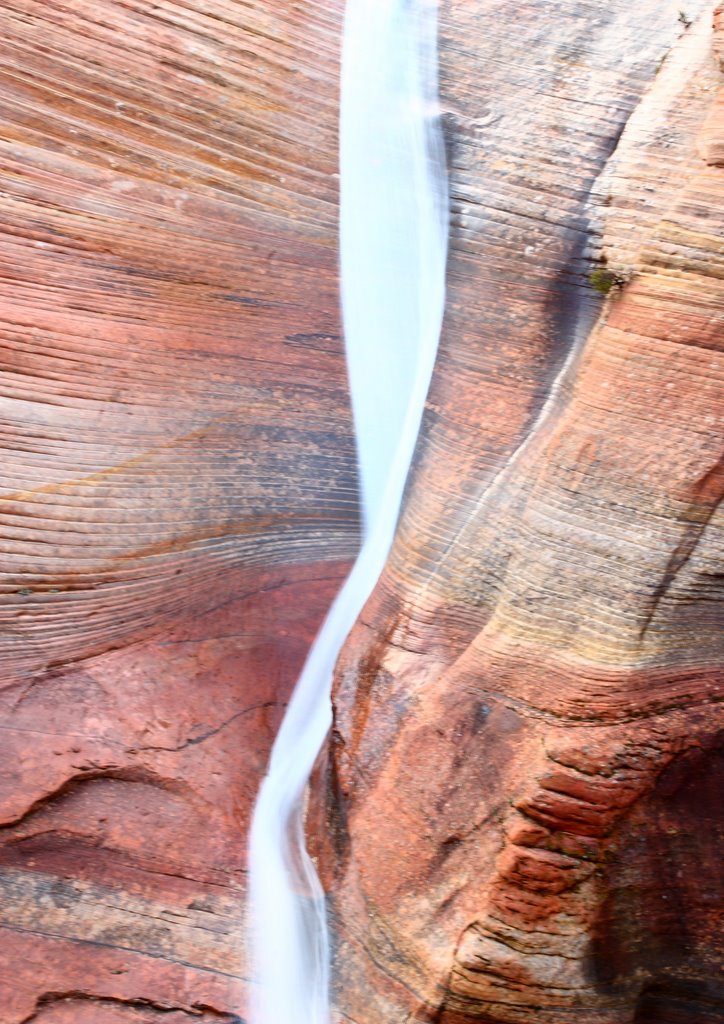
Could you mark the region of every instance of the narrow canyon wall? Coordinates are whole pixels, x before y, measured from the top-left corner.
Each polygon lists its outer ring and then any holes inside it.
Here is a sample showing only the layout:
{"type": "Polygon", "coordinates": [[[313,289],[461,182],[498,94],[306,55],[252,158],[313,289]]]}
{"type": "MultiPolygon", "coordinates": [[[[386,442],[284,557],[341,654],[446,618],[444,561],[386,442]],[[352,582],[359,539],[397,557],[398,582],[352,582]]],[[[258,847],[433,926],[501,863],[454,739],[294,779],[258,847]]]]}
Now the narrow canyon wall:
{"type": "Polygon", "coordinates": [[[454,205],[449,310],[428,413],[398,537],[388,568],[339,661],[335,692],[335,727],[312,830],[331,837],[320,853],[333,897],[338,1005],[345,1021],[528,1024],[702,1024],[722,1019],[721,956],[721,718],[715,706],[722,679],[722,428],[724,360],[722,77],[712,46],[712,5],[679,20],[668,4],[454,4],[446,10],[441,58],[450,143],[454,205]],[[602,307],[587,279],[612,287],[602,307]]]}
{"type": "Polygon", "coordinates": [[[1,5],[0,342],[2,347],[0,545],[0,1024],[135,1024],[241,1020],[247,1003],[243,918],[246,826],[273,735],[304,655],[358,545],[355,461],[338,312],[336,133],[341,4],[278,5],[210,0],[150,3],[143,0],[11,0],[1,5]]]}
{"type": "MultiPolygon", "coordinates": [[[[713,49],[712,3],[629,2],[442,2],[441,67],[453,204],[447,321],[399,536],[387,570],[347,646],[336,674],[334,735],[315,785],[309,825],[332,903],[338,1020],[374,1024],[408,1021],[703,1024],[721,1018],[724,996],[716,987],[716,724],[722,483],[716,430],[722,397],[722,80],[713,49]],[[595,266],[626,282],[603,299],[588,281],[595,266]]],[[[245,1020],[248,992],[243,916],[246,827],[259,778],[296,671],[358,544],[354,451],[338,316],[336,132],[342,0],[273,5],[263,0],[8,0],[3,6],[0,335],[2,355],[0,537],[0,1024],[148,1024],[245,1020]]]]}

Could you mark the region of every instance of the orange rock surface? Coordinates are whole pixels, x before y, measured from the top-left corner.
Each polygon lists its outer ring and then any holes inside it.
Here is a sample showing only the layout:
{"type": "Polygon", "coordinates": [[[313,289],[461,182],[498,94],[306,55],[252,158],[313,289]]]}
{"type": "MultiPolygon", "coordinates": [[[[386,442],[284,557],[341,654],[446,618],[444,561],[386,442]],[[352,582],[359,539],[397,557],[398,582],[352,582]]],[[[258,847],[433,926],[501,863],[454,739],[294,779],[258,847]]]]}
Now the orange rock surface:
{"type": "Polygon", "coordinates": [[[712,56],[711,5],[686,29],[665,6],[569,4],[556,15],[542,4],[453,5],[443,25],[443,88],[452,130],[453,245],[447,322],[413,480],[389,565],[341,658],[335,688],[335,728],[314,825],[324,818],[331,840],[320,853],[335,901],[337,1002],[344,1021],[515,1024],[705,1024],[721,1019],[721,716],[716,709],[722,681],[722,414],[724,407],[723,172],[712,155],[723,78],[712,56]],[[593,268],[617,282],[604,301],[595,299],[587,277],[593,268]],[[682,36],[661,64],[657,46],[682,36]]]}
{"type": "MultiPolygon", "coordinates": [[[[309,829],[332,898],[336,1023],[705,1024],[721,1019],[718,765],[716,689],[721,680],[722,193],[722,12],[704,0],[628,3],[469,0],[441,4],[441,72],[453,202],[446,325],[399,535],[390,562],[339,661],[332,742],[315,784],[309,829]],[[624,283],[602,298],[588,280],[597,267],[624,283]]],[[[338,317],[336,132],[342,0],[289,4],[234,0],[8,0],[3,9],[0,339],[3,353],[0,608],[0,1024],[244,1024],[249,1000],[243,914],[246,824],[272,739],[304,654],[358,544],[354,449],[338,317]]]]}
{"type": "Polygon", "coordinates": [[[0,211],[0,344],[4,361],[0,410],[0,665],[0,1024],[239,1021],[246,1007],[244,911],[246,825],[276,726],[315,631],[358,544],[355,460],[338,312],[336,134],[340,5],[316,3],[308,8],[215,0],[174,3],[13,0],[2,11],[0,211]]]}

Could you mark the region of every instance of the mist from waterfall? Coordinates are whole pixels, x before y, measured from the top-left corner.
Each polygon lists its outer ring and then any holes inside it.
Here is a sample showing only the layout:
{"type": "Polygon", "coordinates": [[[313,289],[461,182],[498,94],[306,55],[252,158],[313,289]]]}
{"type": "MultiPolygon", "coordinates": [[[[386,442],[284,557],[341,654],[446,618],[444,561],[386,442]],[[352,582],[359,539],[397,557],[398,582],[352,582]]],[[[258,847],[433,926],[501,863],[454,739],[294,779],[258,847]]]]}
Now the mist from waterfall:
{"type": "Polygon", "coordinates": [[[334,666],[340,649],[380,575],[392,543],[436,353],[443,314],[448,208],[444,152],[437,111],[437,4],[432,0],[347,0],[343,48],[340,139],[340,247],[344,333],[358,453],[364,538],[356,563],[333,604],[309,654],[275,742],[253,816],[249,855],[250,936],[257,983],[251,1020],[255,1024],[329,1024],[329,945],[324,894],[304,842],[303,803],[308,779],[332,722],[330,693],[334,666]]]}

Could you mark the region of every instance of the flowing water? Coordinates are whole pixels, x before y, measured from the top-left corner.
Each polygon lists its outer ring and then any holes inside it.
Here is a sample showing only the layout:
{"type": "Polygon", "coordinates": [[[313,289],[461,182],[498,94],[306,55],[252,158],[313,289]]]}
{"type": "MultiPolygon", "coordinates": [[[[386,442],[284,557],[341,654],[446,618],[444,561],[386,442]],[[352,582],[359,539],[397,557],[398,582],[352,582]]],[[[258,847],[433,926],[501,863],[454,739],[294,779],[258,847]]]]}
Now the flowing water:
{"type": "Polygon", "coordinates": [[[443,313],[448,207],[443,145],[437,114],[437,12],[435,0],[348,0],[343,44],[340,143],[340,244],[344,333],[358,452],[363,520],[363,542],[357,561],[329,612],[306,661],[278,735],[255,808],[250,837],[250,930],[257,983],[252,1024],[327,1024],[329,1020],[329,947],[324,895],[303,839],[303,799],[309,776],[332,721],[330,695],[334,665],[343,642],[378,579],[391,546],[435,358],[443,313]]]}

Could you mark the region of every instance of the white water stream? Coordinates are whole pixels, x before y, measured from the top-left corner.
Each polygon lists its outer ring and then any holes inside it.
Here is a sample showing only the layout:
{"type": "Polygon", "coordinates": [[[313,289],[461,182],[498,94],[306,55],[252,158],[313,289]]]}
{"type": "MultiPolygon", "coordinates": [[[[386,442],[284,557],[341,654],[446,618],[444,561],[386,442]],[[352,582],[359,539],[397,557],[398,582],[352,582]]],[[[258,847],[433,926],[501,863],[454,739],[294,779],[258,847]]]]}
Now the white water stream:
{"type": "Polygon", "coordinates": [[[324,894],[303,841],[303,797],[312,768],[330,727],[332,674],[340,648],[380,575],[391,545],[437,349],[443,311],[448,219],[448,202],[443,145],[437,117],[437,6],[435,0],[348,0],[343,44],[340,140],[341,223],[340,238],[344,333],[358,451],[363,519],[363,544],[354,567],[333,604],[309,654],[273,748],[270,763],[256,805],[250,834],[250,931],[257,984],[252,1024],[329,1024],[329,947],[324,894]]]}

